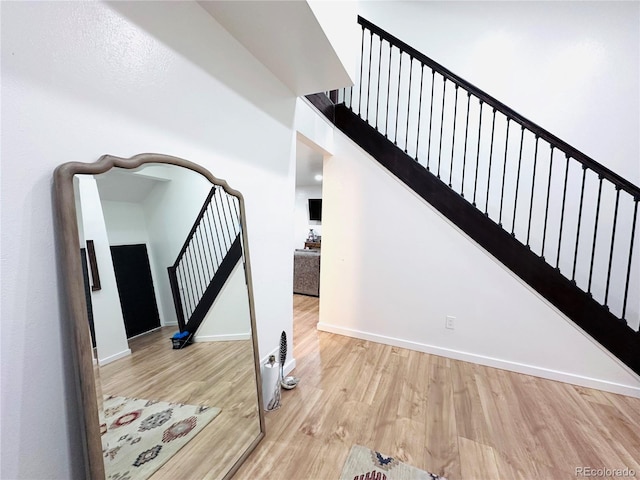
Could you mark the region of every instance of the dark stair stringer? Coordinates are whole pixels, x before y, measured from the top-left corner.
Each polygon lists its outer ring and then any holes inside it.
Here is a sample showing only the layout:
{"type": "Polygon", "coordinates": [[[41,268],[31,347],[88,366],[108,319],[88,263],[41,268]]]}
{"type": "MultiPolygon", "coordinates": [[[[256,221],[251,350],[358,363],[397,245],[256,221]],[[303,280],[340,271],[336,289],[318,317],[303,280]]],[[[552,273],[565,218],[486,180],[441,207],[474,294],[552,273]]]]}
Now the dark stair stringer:
{"type": "MultiPolygon", "coordinates": [[[[640,335],[601,305],[510,234],[431,173],[343,104],[336,105],[332,108],[324,102],[321,110],[344,133],[376,160],[457,226],[488,252],[511,270],[587,333],[636,373],[640,375],[640,335]]],[[[309,95],[309,100],[316,106],[318,98],[309,95]]]]}

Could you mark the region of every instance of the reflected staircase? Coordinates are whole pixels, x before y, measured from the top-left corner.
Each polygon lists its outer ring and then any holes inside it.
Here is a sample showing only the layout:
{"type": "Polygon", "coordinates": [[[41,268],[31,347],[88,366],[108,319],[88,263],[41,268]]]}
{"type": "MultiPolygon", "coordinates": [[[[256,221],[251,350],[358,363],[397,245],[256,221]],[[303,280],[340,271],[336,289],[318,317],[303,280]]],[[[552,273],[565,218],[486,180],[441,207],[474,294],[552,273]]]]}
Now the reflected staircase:
{"type": "Polygon", "coordinates": [[[180,332],[188,331],[191,335],[195,334],[236,266],[242,257],[241,230],[238,199],[226,192],[223,188],[214,186],[210,191],[173,265],[167,268],[180,332]]]}

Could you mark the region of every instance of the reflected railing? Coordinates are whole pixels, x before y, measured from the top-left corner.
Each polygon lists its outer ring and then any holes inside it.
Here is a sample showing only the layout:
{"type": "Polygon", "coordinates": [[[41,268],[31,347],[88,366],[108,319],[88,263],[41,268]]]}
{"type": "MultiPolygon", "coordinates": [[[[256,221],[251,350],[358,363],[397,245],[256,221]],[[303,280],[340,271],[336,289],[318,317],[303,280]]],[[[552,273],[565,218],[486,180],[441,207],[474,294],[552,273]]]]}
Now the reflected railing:
{"type": "Polygon", "coordinates": [[[238,200],[221,188],[213,187],[207,197],[173,265],[168,268],[168,272],[179,326],[181,331],[187,330],[193,334],[214,300],[220,289],[214,287],[214,282],[223,285],[225,280],[224,276],[228,277],[233,268],[242,256],[238,200]],[[203,302],[209,304],[204,307],[203,302]]]}

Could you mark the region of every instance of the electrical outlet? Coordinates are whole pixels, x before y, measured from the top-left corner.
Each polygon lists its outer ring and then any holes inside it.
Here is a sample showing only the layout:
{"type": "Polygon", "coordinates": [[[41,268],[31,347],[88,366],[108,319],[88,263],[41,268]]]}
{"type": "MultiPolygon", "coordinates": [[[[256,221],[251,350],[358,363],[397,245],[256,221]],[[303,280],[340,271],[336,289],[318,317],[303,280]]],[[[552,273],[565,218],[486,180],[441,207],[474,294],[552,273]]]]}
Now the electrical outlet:
{"type": "Polygon", "coordinates": [[[453,330],[455,327],[455,321],[456,317],[450,316],[446,316],[445,327],[445,328],[453,330]]]}

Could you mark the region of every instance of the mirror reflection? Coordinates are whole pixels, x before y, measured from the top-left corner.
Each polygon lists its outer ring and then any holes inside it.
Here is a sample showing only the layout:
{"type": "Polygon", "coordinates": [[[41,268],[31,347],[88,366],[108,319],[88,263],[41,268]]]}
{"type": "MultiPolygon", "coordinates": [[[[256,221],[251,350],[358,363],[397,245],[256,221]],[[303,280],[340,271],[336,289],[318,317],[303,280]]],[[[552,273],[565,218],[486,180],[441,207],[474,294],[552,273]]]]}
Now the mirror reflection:
{"type": "Polygon", "coordinates": [[[146,164],[134,169],[113,168],[99,175],[75,174],[74,189],[88,316],[92,336],[95,379],[106,479],[136,479],[223,478],[262,432],[257,394],[254,346],[242,237],[243,229],[239,200],[195,171],[169,164],[146,164]]]}

